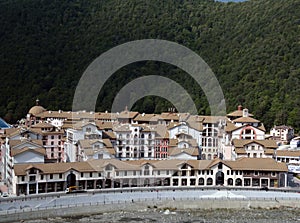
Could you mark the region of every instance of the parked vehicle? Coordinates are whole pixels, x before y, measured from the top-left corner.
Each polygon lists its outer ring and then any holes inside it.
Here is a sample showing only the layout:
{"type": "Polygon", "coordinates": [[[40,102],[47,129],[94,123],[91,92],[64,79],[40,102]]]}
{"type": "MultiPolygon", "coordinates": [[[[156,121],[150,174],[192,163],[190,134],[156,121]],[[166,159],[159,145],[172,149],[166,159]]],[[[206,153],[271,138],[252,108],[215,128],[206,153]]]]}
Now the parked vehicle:
{"type": "Polygon", "coordinates": [[[67,188],[66,187],[65,193],[78,193],[87,192],[80,186],[71,186],[67,188]]]}
{"type": "Polygon", "coordinates": [[[2,197],[9,197],[9,196],[8,192],[2,192],[1,198],[2,197]]]}

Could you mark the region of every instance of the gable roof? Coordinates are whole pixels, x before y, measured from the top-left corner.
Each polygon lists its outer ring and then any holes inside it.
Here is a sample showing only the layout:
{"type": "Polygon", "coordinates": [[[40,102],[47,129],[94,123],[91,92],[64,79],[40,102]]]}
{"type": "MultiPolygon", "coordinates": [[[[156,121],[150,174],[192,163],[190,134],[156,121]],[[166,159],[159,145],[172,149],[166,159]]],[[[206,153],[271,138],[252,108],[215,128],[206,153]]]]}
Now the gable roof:
{"type": "Polygon", "coordinates": [[[26,169],[30,166],[31,166],[40,170],[45,174],[53,174],[64,173],[70,170],[71,169],[73,169],[79,172],[95,172],[95,169],[88,163],[90,162],[72,162],[70,163],[48,163],[38,164],[34,163],[28,164],[15,164],[14,167],[15,175],[17,176],[26,175],[26,169]]]}
{"type": "Polygon", "coordinates": [[[13,157],[26,152],[32,152],[45,156],[46,154],[46,152],[45,148],[34,148],[34,149],[27,147],[25,147],[21,149],[12,149],[11,152],[11,156],[13,156],[13,157]]]}
{"type": "Polygon", "coordinates": [[[241,118],[234,119],[233,122],[238,123],[260,123],[260,121],[250,117],[239,117],[241,118]]]}
{"type": "Polygon", "coordinates": [[[9,140],[9,144],[11,149],[14,149],[12,148],[17,147],[23,144],[29,143],[30,144],[36,146],[34,147],[38,147],[43,146],[43,144],[42,140],[31,140],[25,139],[23,140],[9,140]]]}
{"type": "Polygon", "coordinates": [[[185,153],[192,156],[198,156],[199,154],[198,149],[194,148],[187,148],[183,149],[175,147],[176,148],[169,148],[169,156],[175,156],[180,154],[185,153]]]}
{"type": "Polygon", "coordinates": [[[300,157],[300,150],[276,150],[275,155],[276,153],[276,157],[298,157],[296,158],[300,157]]]}
{"type": "Polygon", "coordinates": [[[249,158],[243,157],[245,158],[241,158],[235,161],[225,161],[225,162],[231,169],[236,170],[245,170],[264,171],[282,171],[286,172],[289,170],[288,169],[285,163],[276,162],[273,158],[249,158]]]}
{"type": "Polygon", "coordinates": [[[274,148],[274,149],[278,147],[277,142],[276,144],[276,140],[251,140],[237,139],[233,139],[232,141],[233,145],[237,148],[245,148],[243,147],[249,144],[254,143],[261,145],[266,148],[274,148]]]}

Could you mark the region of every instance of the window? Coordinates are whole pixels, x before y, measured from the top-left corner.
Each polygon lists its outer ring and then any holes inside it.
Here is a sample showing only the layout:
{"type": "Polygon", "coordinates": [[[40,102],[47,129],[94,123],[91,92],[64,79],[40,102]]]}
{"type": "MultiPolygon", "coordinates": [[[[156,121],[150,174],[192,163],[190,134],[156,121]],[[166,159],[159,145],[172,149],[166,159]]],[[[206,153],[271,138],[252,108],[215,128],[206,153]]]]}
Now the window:
{"type": "Polygon", "coordinates": [[[127,176],[127,171],[124,171],[124,176],[127,176]]]}
{"type": "Polygon", "coordinates": [[[213,183],[213,182],[212,178],[208,178],[207,181],[207,185],[212,185],[213,183]]]}
{"type": "Polygon", "coordinates": [[[148,165],[146,165],[144,169],[144,175],[150,175],[150,169],[148,165]]]}
{"type": "Polygon", "coordinates": [[[60,179],[62,179],[62,173],[60,173],[59,176],[60,179]]]}
{"type": "Polygon", "coordinates": [[[254,175],[257,175],[255,176],[259,175],[259,172],[258,171],[254,171],[254,175]]]}
{"type": "Polygon", "coordinates": [[[271,175],[272,177],[276,177],[276,172],[272,172],[271,175]]]}
{"type": "Polygon", "coordinates": [[[25,181],[25,176],[22,176],[21,179],[21,181],[25,181]]]}
{"type": "Polygon", "coordinates": [[[81,177],[84,177],[84,173],[81,173],[81,177]]]}
{"type": "Polygon", "coordinates": [[[101,173],[98,173],[98,177],[101,177],[101,173]]]}
{"type": "Polygon", "coordinates": [[[43,180],[44,179],[44,175],[40,175],[40,179],[43,180]]]}
{"type": "Polygon", "coordinates": [[[53,174],[50,174],[50,179],[53,179],[53,174]]]}
{"type": "Polygon", "coordinates": [[[93,173],[91,171],[89,175],[91,176],[89,177],[93,177],[93,173]]]}

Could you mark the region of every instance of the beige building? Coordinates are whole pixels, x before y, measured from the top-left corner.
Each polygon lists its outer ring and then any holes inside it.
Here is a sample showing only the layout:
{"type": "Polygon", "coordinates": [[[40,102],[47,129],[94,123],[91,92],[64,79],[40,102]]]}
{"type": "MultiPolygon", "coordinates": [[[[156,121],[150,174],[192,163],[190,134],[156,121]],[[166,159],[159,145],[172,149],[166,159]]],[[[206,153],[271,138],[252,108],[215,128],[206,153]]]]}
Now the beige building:
{"type": "Polygon", "coordinates": [[[14,168],[13,187],[13,193],[17,195],[24,194],[33,194],[63,191],[67,186],[81,186],[86,190],[104,188],[111,188],[157,186],[169,186],[173,187],[184,186],[196,187],[221,185],[226,186],[253,187],[268,187],[273,188],[286,186],[286,182],[287,166],[283,163],[276,162],[274,159],[268,158],[263,159],[259,158],[242,158],[235,161],[223,161],[219,159],[209,160],[141,160],[122,161],[114,159],[108,160],[89,160],[85,162],[46,164],[16,164],[14,168]]]}

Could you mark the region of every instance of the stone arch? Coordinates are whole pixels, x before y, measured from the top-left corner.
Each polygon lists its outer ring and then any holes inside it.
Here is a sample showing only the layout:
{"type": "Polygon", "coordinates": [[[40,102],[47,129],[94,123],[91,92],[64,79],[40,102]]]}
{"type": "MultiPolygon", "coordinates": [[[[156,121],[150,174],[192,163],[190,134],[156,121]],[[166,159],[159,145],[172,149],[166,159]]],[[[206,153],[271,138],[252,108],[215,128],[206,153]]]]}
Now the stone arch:
{"type": "Polygon", "coordinates": [[[71,173],[67,176],[67,187],[74,186],[76,186],[76,176],[73,172],[69,172],[71,173]]]}
{"type": "Polygon", "coordinates": [[[222,171],[218,171],[216,174],[216,185],[224,185],[224,173],[222,171]]]}
{"type": "Polygon", "coordinates": [[[234,179],[230,178],[228,179],[227,180],[227,185],[229,186],[233,186],[233,180],[234,179]]]}
{"type": "Polygon", "coordinates": [[[205,185],[213,185],[213,179],[212,178],[208,178],[207,180],[207,184],[205,185]]]}
{"type": "Polygon", "coordinates": [[[202,185],[200,186],[204,185],[204,178],[199,178],[199,179],[198,185],[202,185]]]}
{"type": "Polygon", "coordinates": [[[239,178],[238,177],[235,181],[235,186],[242,186],[242,180],[239,178]]]}

